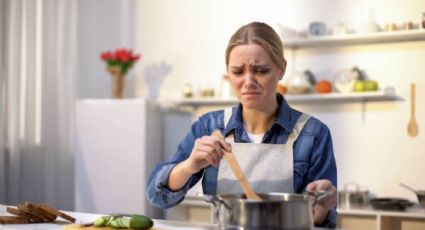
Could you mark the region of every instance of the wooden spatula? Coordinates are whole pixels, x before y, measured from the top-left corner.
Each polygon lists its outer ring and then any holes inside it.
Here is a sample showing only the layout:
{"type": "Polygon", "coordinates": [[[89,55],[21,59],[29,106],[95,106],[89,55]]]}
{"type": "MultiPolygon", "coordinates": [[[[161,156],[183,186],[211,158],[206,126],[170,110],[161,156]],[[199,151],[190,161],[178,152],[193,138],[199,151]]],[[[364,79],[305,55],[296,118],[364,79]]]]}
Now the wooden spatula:
{"type": "Polygon", "coordinates": [[[418,134],[418,125],[416,121],[415,114],[415,83],[411,83],[410,90],[410,102],[411,114],[407,129],[409,136],[416,137],[418,134]]]}
{"type": "MultiPolygon", "coordinates": [[[[235,158],[233,153],[230,152],[223,149],[224,153],[224,158],[227,162],[229,165],[233,173],[238,180],[247,198],[253,200],[262,200],[253,190],[250,186],[244,174],[235,158]]],[[[213,135],[220,138],[224,138],[220,131],[216,130],[217,131],[214,131],[212,135],[213,135]]]]}

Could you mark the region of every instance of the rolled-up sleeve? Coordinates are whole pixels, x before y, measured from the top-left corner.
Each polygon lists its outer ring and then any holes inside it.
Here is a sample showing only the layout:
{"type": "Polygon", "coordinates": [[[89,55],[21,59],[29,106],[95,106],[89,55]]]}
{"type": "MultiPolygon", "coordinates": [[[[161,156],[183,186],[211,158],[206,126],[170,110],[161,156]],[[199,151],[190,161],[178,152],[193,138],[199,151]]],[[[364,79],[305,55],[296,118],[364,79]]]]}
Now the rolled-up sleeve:
{"type": "Polygon", "coordinates": [[[168,186],[168,182],[171,171],[177,164],[185,160],[189,157],[196,139],[205,135],[202,125],[202,121],[198,120],[192,126],[190,131],[179,145],[176,153],[171,161],[166,162],[156,165],[148,180],[146,197],[153,206],[163,209],[169,208],[175,206],[183,200],[188,190],[199,181],[203,174],[203,170],[193,175],[183,187],[176,191],[170,190],[168,186]]]}

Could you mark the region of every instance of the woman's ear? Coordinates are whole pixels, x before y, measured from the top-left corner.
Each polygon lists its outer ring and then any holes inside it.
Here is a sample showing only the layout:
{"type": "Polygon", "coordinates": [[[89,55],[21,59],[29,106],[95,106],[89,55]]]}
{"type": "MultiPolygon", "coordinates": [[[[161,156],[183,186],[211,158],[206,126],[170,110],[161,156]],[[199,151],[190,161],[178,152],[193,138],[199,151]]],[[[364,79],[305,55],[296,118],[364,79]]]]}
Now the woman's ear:
{"type": "Polygon", "coordinates": [[[224,74],[223,77],[224,80],[229,81],[229,77],[228,74],[224,74]]]}
{"type": "Polygon", "coordinates": [[[285,75],[287,63],[286,60],[283,60],[282,68],[281,71],[279,80],[282,80],[284,75],[285,75]]]}

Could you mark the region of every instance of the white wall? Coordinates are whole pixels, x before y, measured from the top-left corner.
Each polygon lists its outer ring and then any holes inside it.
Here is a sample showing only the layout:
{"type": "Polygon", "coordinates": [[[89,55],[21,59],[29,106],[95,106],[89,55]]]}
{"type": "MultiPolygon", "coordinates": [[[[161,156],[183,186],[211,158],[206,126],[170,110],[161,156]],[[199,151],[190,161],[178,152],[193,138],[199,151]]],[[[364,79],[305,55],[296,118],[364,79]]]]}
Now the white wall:
{"type": "MultiPolygon", "coordinates": [[[[390,85],[396,87],[398,94],[405,100],[394,102],[373,102],[365,104],[356,103],[342,104],[323,104],[295,106],[318,117],[330,126],[333,135],[335,151],[339,171],[338,178],[340,186],[349,181],[355,181],[368,187],[371,191],[380,196],[399,196],[415,199],[414,195],[398,186],[398,182],[404,182],[418,188],[425,189],[425,180],[420,178],[425,172],[423,165],[425,161],[425,140],[424,133],[425,110],[420,99],[425,97],[425,77],[425,42],[315,49],[310,49],[297,52],[295,62],[290,51],[286,54],[289,59],[289,69],[310,69],[321,79],[332,79],[338,70],[356,65],[363,69],[382,86],[390,85]],[[409,82],[417,82],[417,118],[420,128],[419,135],[416,139],[408,137],[406,130],[409,112],[409,97],[408,86],[409,82]]],[[[275,27],[278,23],[301,30],[307,28],[310,21],[323,21],[332,26],[339,21],[343,21],[357,28],[368,19],[369,8],[375,9],[377,23],[412,21],[419,22],[425,9],[425,2],[420,0],[398,1],[337,0],[315,1],[301,0],[271,1],[233,1],[159,0],[157,1],[139,1],[137,5],[137,46],[144,56],[141,66],[164,60],[173,66],[173,70],[163,84],[160,95],[162,99],[180,97],[183,85],[187,82],[200,86],[218,85],[221,75],[225,72],[224,53],[227,42],[233,32],[242,25],[255,20],[266,22],[275,27]]],[[[136,91],[144,89],[142,84],[137,86],[136,91]]]]}
{"type": "MultiPolygon", "coordinates": [[[[106,63],[100,59],[100,54],[105,51],[112,51],[120,47],[130,48],[134,48],[134,37],[135,26],[134,22],[135,0],[80,0],[78,3],[78,22],[77,29],[78,37],[77,44],[78,52],[77,65],[76,94],[78,98],[111,98],[111,76],[106,70],[106,63]]],[[[134,78],[134,71],[129,71],[126,77],[125,86],[125,97],[132,97],[134,94],[133,86],[134,78]]]]}

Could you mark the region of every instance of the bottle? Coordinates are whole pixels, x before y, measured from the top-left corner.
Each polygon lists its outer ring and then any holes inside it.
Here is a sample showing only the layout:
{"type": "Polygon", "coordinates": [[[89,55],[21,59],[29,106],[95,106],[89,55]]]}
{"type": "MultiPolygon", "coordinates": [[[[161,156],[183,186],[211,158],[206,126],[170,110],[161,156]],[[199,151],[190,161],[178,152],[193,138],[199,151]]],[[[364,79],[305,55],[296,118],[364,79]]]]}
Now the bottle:
{"type": "Polygon", "coordinates": [[[183,96],[186,98],[192,98],[193,96],[193,92],[192,85],[190,83],[186,83],[183,88],[183,96]]]}

